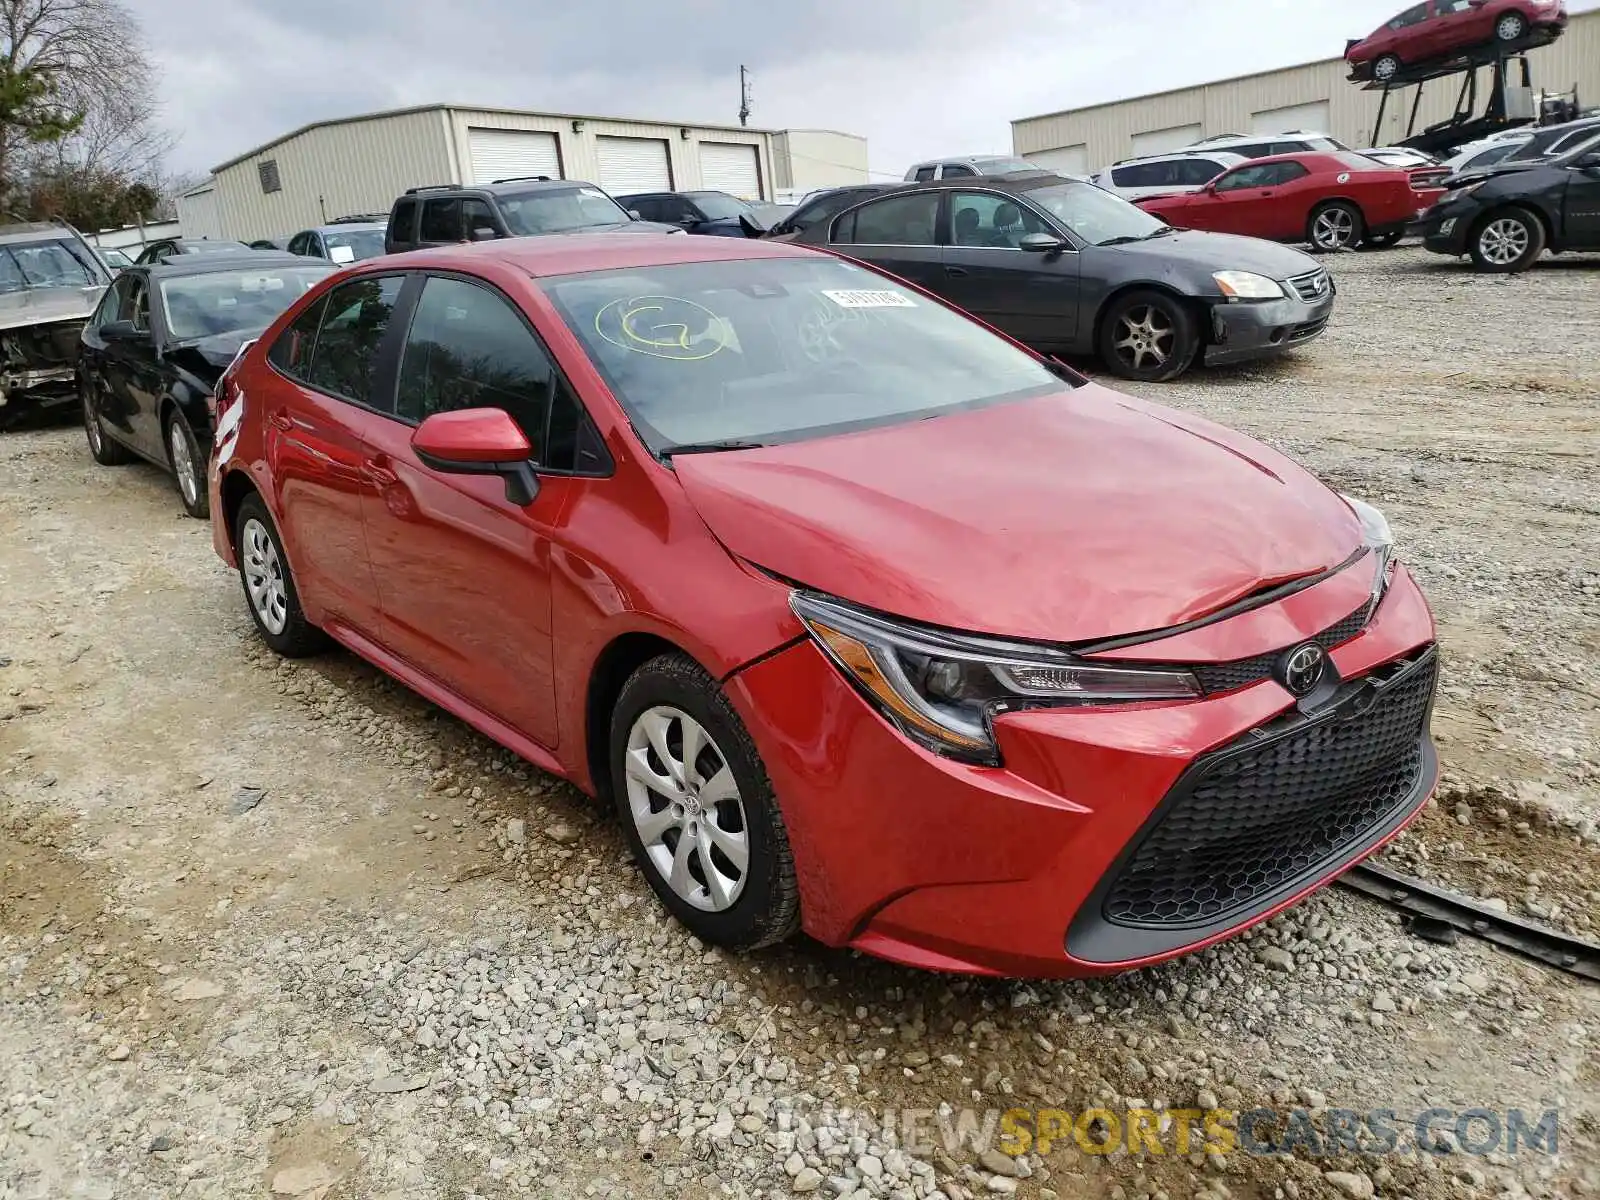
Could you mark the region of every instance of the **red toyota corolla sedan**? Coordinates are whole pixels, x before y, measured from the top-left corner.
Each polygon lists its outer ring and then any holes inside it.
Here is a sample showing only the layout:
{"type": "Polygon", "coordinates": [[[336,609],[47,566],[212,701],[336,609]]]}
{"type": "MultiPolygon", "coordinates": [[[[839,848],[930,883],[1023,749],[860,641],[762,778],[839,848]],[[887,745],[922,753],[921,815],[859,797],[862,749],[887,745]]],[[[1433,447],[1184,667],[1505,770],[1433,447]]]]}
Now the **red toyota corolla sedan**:
{"type": "Polygon", "coordinates": [[[1436,781],[1428,724],[1437,668],[1432,617],[1376,509],[1333,492],[1281,454],[1199,418],[1115,393],[1030,353],[920,290],[829,254],[757,240],[597,235],[500,241],[367,261],[308,294],[240,357],[219,388],[219,434],[210,474],[215,549],[236,568],[260,636],[282,655],[309,654],[331,637],[527,759],[613,802],[644,874],[669,911],[707,942],[750,948],[804,929],[822,941],[933,969],[1042,976],[1105,972],[1160,960],[1223,938],[1296,901],[1384,842],[1414,815],[1436,781]]]}
{"type": "Polygon", "coordinates": [[[1283,242],[1307,242],[1316,250],[1327,252],[1354,247],[1362,243],[1389,245],[1399,240],[1407,226],[1444,194],[1443,189],[1427,186],[1409,170],[1392,167],[1358,153],[1345,151],[1290,154],[1256,159],[1225,172],[1197,192],[1141,198],[1134,203],[1177,227],[1249,235],[1283,242]]]}
{"type": "Polygon", "coordinates": [[[1345,57],[1351,68],[1350,79],[1391,83],[1401,78],[1406,70],[1446,60],[1482,45],[1515,51],[1550,42],[1563,31],[1569,19],[1564,0],[1428,0],[1405,9],[1365,38],[1348,41],[1345,57]]]}

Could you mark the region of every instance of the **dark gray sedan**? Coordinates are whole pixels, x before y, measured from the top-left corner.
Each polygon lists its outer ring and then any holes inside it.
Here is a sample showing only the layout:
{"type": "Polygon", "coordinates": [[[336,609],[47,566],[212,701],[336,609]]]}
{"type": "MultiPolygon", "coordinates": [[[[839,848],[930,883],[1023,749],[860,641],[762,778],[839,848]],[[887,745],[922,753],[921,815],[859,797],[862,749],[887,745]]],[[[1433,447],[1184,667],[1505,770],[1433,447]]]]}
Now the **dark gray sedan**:
{"type": "Polygon", "coordinates": [[[1329,274],[1316,260],[1297,250],[1253,238],[1179,230],[1108,192],[1084,183],[1045,176],[953,180],[906,187],[872,198],[798,233],[793,239],[863,260],[927,289],[1043,353],[1097,354],[1109,369],[1126,378],[1153,382],[1175,378],[1201,357],[1208,363],[1234,361],[1284,351],[1321,335],[1332,313],[1335,289],[1329,274]]]}

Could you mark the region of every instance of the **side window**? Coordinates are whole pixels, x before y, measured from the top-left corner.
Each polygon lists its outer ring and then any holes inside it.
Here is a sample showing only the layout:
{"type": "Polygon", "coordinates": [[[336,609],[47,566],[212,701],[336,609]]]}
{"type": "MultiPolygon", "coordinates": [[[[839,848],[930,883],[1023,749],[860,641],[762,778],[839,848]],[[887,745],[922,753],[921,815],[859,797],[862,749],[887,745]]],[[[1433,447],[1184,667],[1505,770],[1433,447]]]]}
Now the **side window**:
{"type": "Polygon", "coordinates": [[[946,164],[942,172],[942,178],[971,177],[976,177],[978,172],[966,166],[957,164],[946,164]]]}
{"type": "Polygon", "coordinates": [[[1299,141],[1282,141],[1273,143],[1268,153],[1275,155],[1302,153],[1308,149],[1306,143],[1299,141]]]}
{"type": "Polygon", "coordinates": [[[634,198],[632,199],[619,199],[618,203],[626,210],[638,213],[641,220],[648,221],[662,221],[662,207],[659,200],[652,198],[634,198]]]}
{"type": "Polygon", "coordinates": [[[391,243],[408,243],[414,240],[414,227],[417,203],[414,199],[404,198],[397,201],[392,211],[387,232],[387,237],[391,243]]]}
{"type": "Polygon", "coordinates": [[[462,240],[461,204],[459,199],[451,198],[425,199],[422,209],[419,233],[419,240],[423,242],[439,242],[454,243],[462,240]]]}
{"type": "Polygon", "coordinates": [[[545,446],[558,377],[547,352],[509,301],[488,288],[453,278],[431,277],[426,281],[408,335],[401,365],[398,416],[417,423],[434,413],[480,407],[502,408],[516,420],[535,449],[535,460],[544,463],[546,453],[559,452],[572,462],[576,440],[575,417],[557,447],[545,446]]]}
{"type": "Polygon", "coordinates": [[[1276,184],[1284,184],[1310,174],[1309,169],[1297,162],[1283,162],[1276,165],[1275,177],[1273,181],[1276,184]]]}
{"type": "Polygon", "coordinates": [[[343,284],[331,291],[308,369],[302,376],[308,386],[367,406],[387,409],[385,398],[373,396],[373,386],[377,357],[403,284],[403,276],[369,276],[343,284]]]}
{"type": "Polygon", "coordinates": [[[935,177],[937,169],[934,165],[933,166],[920,167],[915,171],[914,180],[917,182],[927,182],[932,181],[935,177]]]}
{"type": "Polygon", "coordinates": [[[287,251],[292,254],[300,255],[304,255],[308,252],[307,243],[308,235],[303,232],[294,236],[290,241],[287,247],[287,251]]]}
{"type": "Polygon", "coordinates": [[[270,363],[285,374],[301,380],[306,378],[317,333],[326,305],[326,297],[312,304],[287,327],[269,349],[267,357],[270,363]]]}
{"type": "Polygon", "coordinates": [[[1424,2],[1404,11],[1390,21],[1387,26],[1389,29],[1396,30],[1420,23],[1428,17],[1428,5],[1424,2]]]}
{"type": "Polygon", "coordinates": [[[147,280],[141,277],[134,280],[126,295],[124,304],[119,307],[118,319],[131,321],[134,327],[141,331],[146,331],[150,328],[149,315],[149,293],[147,280]]]}
{"type": "Polygon", "coordinates": [[[1216,190],[1222,192],[1270,186],[1273,168],[1269,166],[1244,166],[1233,171],[1218,180],[1216,190]]]}
{"type": "Polygon", "coordinates": [[[864,205],[850,214],[836,226],[834,240],[864,245],[934,245],[939,196],[938,192],[923,192],[891,197],[864,205]],[[849,237],[840,236],[846,225],[853,225],[849,237]]]}
{"type": "MultiPolygon", "coordinates": [[[[118,278],[103,296],[90,322],[93,326],[99,326],[121,319],[118,314],[120,309],[126,301],[136,280],[136,276],[124,274],[118,278]]],[[[23,281],[19,278],[16,285],[19,289],[24,286],[23,281]]],[[[10,262],[9,257],[4,261],[10,262]]]]}
{"type": "Polygon", "coordinates": [[[1175,182],[1181,186],[1201,187],[1222,173],[1224,168],[1214,160],[1200,159],[1187,159],[1178,161],[1175,165],[1177,169],[1175,182]]]}
{"type": "Polygon", "coordinates": [[[469,239],[479,230],[488,230],[491,234],[498,235],[494,213],[487,202],[475,197],[469,197],[462,200],[463,224],[469,239]]]}
{"type": "Polygon", "coordinates": [[[964,247],[1017,248],[1022,237],[1031,233],[1051,232],[1039,217],[1006,197],[994,194],[957,192],[952,195],[953,229],[953,244],[964,247]]]}

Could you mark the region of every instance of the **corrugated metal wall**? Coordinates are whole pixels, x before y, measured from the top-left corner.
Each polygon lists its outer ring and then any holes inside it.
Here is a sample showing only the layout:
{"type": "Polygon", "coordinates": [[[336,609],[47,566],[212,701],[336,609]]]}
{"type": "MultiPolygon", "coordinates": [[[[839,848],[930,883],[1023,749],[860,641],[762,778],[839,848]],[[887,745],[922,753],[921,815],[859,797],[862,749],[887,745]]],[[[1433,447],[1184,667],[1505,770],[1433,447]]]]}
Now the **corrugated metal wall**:
{"type": "Polygon", "coordinates": [[[445,109],[430,109],[340,123],[309,130],[216,172],[217,211],[222,231],[229,237],[243,240],[286,235],[353,212],[387,212],[396,197],[409,186],[461,180],[448,146],[445,109]],[[258,167],[263,160],[275,160],[282,190],[263,194],[258,167]]]}
{"type": "Polygon", "coordinates": [[[751,144],[757,148],[764,196],[771,196],[773,185],[771,135],[765,131],[676,125],[500,111],[449,109],[449,121],[453,136],[456,179],[471,178],[467,131],[469,127],[544,131],[554,133],[559,141],[563,177],[599,182],[600,170],[595,146],[597,137],[627,137],[665,140],[668,146],[672,184],[677,191],[700,188],[699,141],[751,144]],[[583,124],[580,132],[573,129],[575,119],[583,124]]]}
{"type": "MultiPolygon", "coordinates": [[[[1204,136],[1252,132],[1252,115],[1266,110],[1328,101],[1332,136],[1359,148],[1370,144],[1382,94],[1365,90],[1346,79],[1348,68],[1340,58],[1267,73],[1012,122],[1014,152],[1024,155],[1085,143],[1092,170],[1133,155],[1136,134],[1199,122],[1204,136]]],[[[1599,9],[1574,16],[1565,35],[1552,45],[1529,53],[1534,88],[1563,93],[1577,84],[1580,103],[1600,104],[1600,13],[1599,9]]],[[[1417,130],[1449,117],[1455,107],[1461,76],[1428,82],[1417,120],[1417,130]]],[[[1391,93],[1379,142],[1385,144],[1403,138],[1415,89],[1408,88],[1391,93]]],[[[1479,112],[1487,99],[1488,69],[1480,73],[1479,112]]]]}
{"type": "Polygon", "coordinates": [[[814,189],[865,183],[869,180],[867,143],[864,137],[829,130],[791,129],[773,134],[776,188],[804,193],[814,189]]]}

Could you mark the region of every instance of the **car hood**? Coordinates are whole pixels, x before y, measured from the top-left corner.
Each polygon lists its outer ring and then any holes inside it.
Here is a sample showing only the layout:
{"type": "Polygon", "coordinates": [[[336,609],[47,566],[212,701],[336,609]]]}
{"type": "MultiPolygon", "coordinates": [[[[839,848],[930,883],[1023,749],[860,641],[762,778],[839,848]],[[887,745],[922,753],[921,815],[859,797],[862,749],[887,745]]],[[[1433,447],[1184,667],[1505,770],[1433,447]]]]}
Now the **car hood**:
{"type": "Polygon", "coordinates": [[[573,230],[561,231],[566,234],[579,235],[614,232],[661,233],[682,233],[679,226],[650,221],[640,220],[588,226],[573,230]]]}
{"type": "Polygon", "coordinates": [[[732,553],[799,584],[902,617],[975,632],[1051,641],[1084,641],[1161,629],[1202,617],[1261,589],[1337,567],[1361,547],[1358,519],[1339,497],[1283,455],[1217,425],[1090,384],[1067,392],[865,431],[758,449],[678,457],[672,462],[682,487],[711,531],[732,553]]]}
{"type": "Polygon", "coordinates": [[[1168,263],[1181,262],[1211,271],[1224,270],[1250,271],[1280,280],[1317,269],[1321,264],[1309,255],[1287,246],[1257,238],[1200,231],[1180,230],[1175,233],[1143,241],[1103,248],[1127,255],[1143,256],[1168,263]]]}
{"type": "Polygon", "coordinates": [[[64,320],[85,319],[93,312],[105,290],[101,284],[88,287],[53,287],[28,289],[0,294],[0,329],[8,329],[64,320]]]}
{"type": "Polygon", "coordinates": [[[182,343],[169,347],[165,353],[166,359],[209,388],[214,388],[223,371],[228,367],[239,350],[246,342],[259,336],[262,331],[257,329],[230,332],[182,343]]]}

